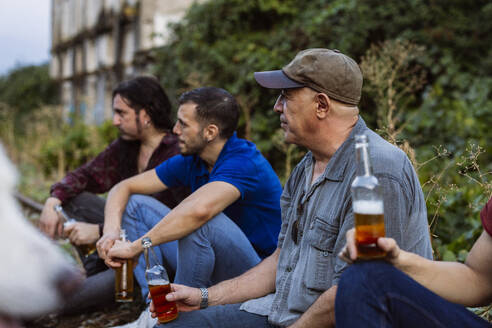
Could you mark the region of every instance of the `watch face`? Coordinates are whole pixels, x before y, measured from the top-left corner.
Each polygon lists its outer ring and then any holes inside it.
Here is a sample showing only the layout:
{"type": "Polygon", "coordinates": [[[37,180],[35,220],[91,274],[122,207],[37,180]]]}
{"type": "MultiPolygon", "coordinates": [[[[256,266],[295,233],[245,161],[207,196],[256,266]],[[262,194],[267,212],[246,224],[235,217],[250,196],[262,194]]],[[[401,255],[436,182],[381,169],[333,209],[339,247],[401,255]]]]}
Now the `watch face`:
{"type": "Polygon", "coordinates": [[[149,237],[144,237],[143,239],[142,237],[141,243],[142,241],[142,245],[144,248],[148,248],[152,246],[152,243],[149,237]]]}

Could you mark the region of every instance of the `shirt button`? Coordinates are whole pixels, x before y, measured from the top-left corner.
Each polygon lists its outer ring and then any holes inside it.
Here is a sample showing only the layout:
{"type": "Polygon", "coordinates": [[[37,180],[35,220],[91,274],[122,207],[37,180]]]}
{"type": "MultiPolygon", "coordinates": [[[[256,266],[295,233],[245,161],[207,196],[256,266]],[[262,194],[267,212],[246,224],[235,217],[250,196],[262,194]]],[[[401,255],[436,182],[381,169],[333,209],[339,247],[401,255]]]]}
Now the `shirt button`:
{"type": "Polygon", "coordinates": [[[331,254],[327,251],[323,251],[322,254],[324,257],[327,257],[331,254]]]}

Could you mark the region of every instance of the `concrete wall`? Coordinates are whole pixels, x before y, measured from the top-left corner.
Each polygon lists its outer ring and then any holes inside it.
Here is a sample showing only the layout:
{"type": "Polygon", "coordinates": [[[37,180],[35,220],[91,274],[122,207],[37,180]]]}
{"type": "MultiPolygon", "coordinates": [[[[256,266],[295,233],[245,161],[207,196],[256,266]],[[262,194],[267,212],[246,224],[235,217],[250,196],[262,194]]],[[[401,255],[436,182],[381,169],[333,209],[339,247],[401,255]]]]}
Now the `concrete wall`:
{"type": "Polygon", "coordinates": [[[169,37],[168,23],[177,21],[182,18],[186,10],[193,2],[206,0],[52,0],[52,55],[50,65],[50,75],[60,82],[61,99],[66,117],[73,113],[81,114],[86,122],[98,124],[111,117],[111,89],[120,81],[148,71],[147,53],[152,49],[166,43],[169,37]]]}

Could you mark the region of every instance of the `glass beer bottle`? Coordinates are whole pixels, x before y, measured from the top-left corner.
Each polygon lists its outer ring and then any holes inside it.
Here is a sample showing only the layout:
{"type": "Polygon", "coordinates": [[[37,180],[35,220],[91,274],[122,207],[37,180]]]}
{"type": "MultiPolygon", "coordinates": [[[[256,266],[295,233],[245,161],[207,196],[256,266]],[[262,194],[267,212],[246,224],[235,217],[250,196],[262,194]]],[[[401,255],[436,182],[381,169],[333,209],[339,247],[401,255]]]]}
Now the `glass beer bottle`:
{"type": "Polygon", "coordinates": [[[369,155],[367,135],[355,135],[355,141],[356,163],[357,167],[356,176],[351,186],[356,236],[357,251],[359,259],[371,259],[384,257],[386,254],[377,245],[377,238],[385,236],[384,211],[382,192],[378,179],[373,175],[369,155]]]}
{"type": "MultiPolygon", "coordinates": [[[[133,289],[134,285],[133,278],[133,259],[128,259],[123,262],[121,266],[115,269],[115,302],[133,302],[133,289]]],[[[120,232],[120,240],[126,242],[126,232],[123,228],[120,232]]]]}
{"type": "Polygon", "coordinates": [[[171,292],[171,287],[167,273],[164,267],[160,263],[155,253],[151,247],[152,245],[149,237],[143,237],[142,242],[146,264],[145,278],[147,282],[159,323],[164,323],[172,321],[178,317],[178,309],[175,301],[170,302],[166,300],[166,295],[171,292]],[[149,249],[151,250],[152,256],[149,257],[149,249]]]}
{"type": "MultiPolygon", "coordinates": [[[[65,229],[67,228],[78,221],[68,216],[68,214],[66,213],[61,205],[55,205],[54,208],[55,211],[60,214],[64,221],[63,224],[63,230],[62,235],[64,238],[69,238],[66,236],[65,229]]],[[[80,251],[84,257],[87,257],[92,254],[95,253],[96,249],[96,243],[91,243],[93,244],[89,244],[75,245],[80,251]]]]}

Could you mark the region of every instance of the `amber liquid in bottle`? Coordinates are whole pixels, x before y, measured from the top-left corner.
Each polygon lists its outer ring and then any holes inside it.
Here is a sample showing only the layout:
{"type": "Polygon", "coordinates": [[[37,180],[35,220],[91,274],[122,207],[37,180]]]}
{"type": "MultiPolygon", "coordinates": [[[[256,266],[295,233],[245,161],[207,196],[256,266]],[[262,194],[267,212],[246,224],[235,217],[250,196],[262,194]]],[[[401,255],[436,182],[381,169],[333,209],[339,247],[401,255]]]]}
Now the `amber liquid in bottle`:
{"type": "MultiPolygon", "coordinates": [[[[122,266],[115,269],[115,302],[132,302],[134,297],[133,293],[134,289],[133,272],[133,259],[126,259],[122,266]]],[[[124,230],[122,230],[119,238],[123,241],[126,241],[126,234],[124,230]]]]}
{"type": "Polygon", "coordinates": [[[170,302],[166,300],[166,295],[171,292],[171,287],[169,281],[164,280],[160,279],[155,279],[148,282],[149,289],[158,319],[159,323],[165,323],[173,320],[177,318],[178,314],[177,306],[175,301],[170,302]]]}

